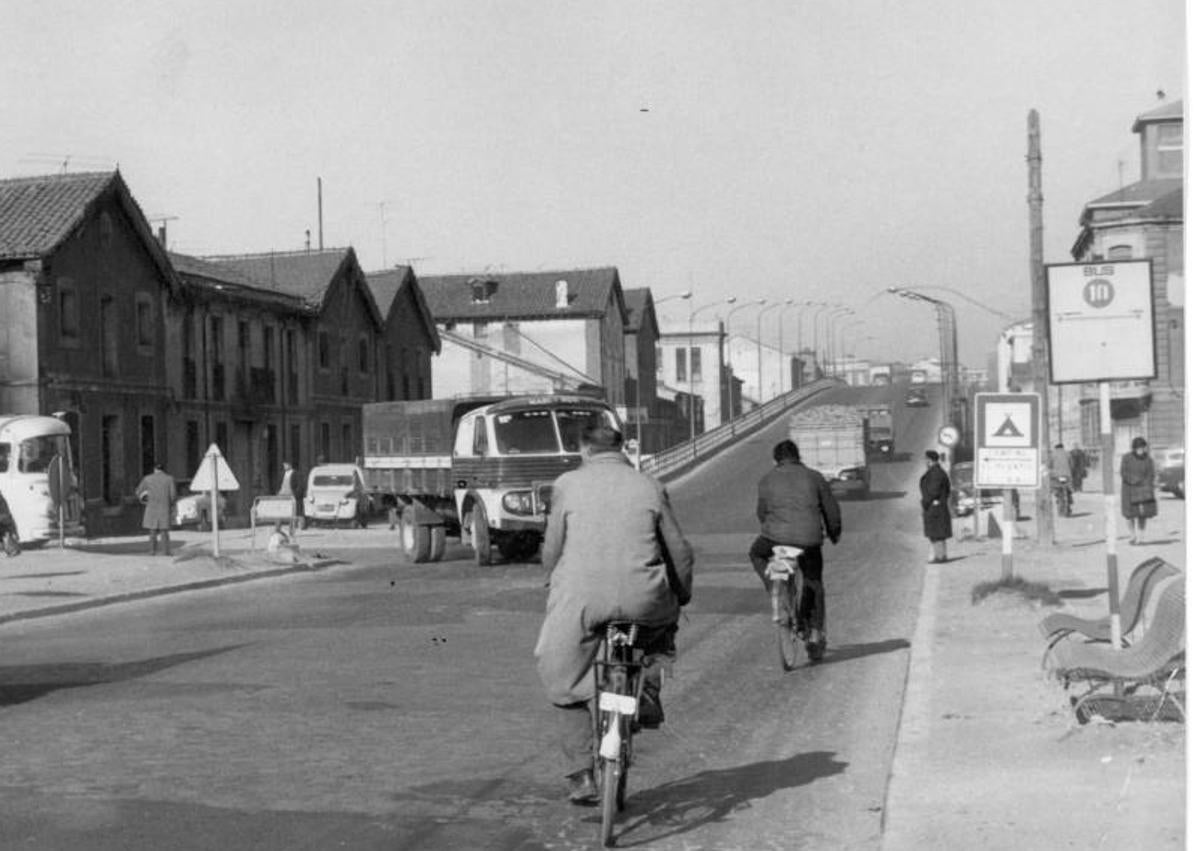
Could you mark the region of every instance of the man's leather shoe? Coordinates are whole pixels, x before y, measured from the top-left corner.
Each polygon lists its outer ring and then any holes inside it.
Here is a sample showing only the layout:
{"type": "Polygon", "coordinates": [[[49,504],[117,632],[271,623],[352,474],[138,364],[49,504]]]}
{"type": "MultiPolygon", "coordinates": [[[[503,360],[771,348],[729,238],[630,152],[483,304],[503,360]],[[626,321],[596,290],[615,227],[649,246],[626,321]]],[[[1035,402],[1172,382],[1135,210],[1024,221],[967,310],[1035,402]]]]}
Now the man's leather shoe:
{"type": "Polygon", "coordinates": [[[593,806],[598,803],[599,795],[592,770],[586,769],[574,773],[567,776],[569,787],[568,798],[572,804],[583,806],[593,806]]]}

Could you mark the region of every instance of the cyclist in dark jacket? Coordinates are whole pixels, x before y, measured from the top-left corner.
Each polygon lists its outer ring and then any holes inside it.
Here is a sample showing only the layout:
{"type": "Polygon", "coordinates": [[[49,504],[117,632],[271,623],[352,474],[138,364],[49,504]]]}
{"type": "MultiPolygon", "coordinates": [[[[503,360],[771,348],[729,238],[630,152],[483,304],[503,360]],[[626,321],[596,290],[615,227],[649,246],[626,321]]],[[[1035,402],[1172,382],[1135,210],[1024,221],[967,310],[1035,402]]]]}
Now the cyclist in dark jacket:
{"type": "Polygon", "coordinates": [[[764,574],[775,545],[787,545],[803,548],[797,562],[803,578],[799,615],[801,622],[809,625],[810,631],[805,639],[808,644],[824,645],[825,615],[822,544],[825,536],[835,545],[842,534],[840,508],[825,477],[801,463],[798,447],[792,440],[785,440],[774,446],[773,455],[776,466],[760,480],[758,487],[757,516],[761,524],[761,533],[752,544],[749,555],[753,567],[769,594],[771,584],[764,574]]]}

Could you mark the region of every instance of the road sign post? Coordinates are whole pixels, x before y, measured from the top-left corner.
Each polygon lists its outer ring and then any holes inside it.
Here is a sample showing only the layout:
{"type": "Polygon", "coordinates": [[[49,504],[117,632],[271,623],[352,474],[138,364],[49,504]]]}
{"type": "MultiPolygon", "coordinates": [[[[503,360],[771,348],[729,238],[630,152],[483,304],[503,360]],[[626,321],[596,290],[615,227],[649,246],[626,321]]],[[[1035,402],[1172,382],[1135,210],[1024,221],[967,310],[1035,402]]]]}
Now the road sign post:
{"type": "Polygon", "coordinates": [[[1110,615],[1111,646],[1120,649],[1119,578],[1116,550],[1117,502],[1113,469],[1115,456],[1111,418],[1111,381],[1149,379],[1156,377],[1152,268],[1150,260],[1108,261],[1083,264],[1047,264],[1045,278],[1047,291],[1051,379],[1053,383],[1098,382],[1104,495],[1105,499],[1106,560],[1110,615]]]}
{"type": "Polygon", "coordinates": [[[208,491],[210,499],[209,513],[212,532],[213,556],[220,556],[219,531],[219,491],[235,491],[239,489],[239,484],[216,443],[210,445],[193,478],[190,487],[195,492],[208,491]]]}
{"type": "Polygon", "coordinates": [[[976,512],[980,505],[980,493],[984,487],[1001,488],[1004,492],[1001,528],[1002,545],[1001,564],[1002,579],[1007,580],[1013,577],[1013,545],[1015,521],[1013,506],[1013,491],[1019,487],[1038,487],[1040,473],[1040,447],[1041,397],[1037,394],[978,393],[976,397],[975,424],[975,470],[976,512]]]}

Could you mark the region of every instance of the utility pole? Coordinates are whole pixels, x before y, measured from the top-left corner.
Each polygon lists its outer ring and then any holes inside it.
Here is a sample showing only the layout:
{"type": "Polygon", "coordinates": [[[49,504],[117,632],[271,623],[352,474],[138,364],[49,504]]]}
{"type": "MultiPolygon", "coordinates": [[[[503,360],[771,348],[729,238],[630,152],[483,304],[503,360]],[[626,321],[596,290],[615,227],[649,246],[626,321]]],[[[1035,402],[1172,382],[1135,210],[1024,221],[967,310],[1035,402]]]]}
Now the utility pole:
{"type": "MultiPolygon", "coordinates": [[[[1032,318],[1032,340],[1031,363],[1035,391],[1041,398],[1039,432],[1045,438],[1049,437],[1047,340],[1048,293],[1044,284],[1043,229],[1042,160],[1040,142],[1040,122],[1037,109],[1029,111],[1027,126],[1028,138],[1028,195],[1030,242],[1030,275],[1032,318]]],[[[1053,533],[1053,516],[1050,503],[1050,494],[1044,470],[1040,471],[1036,502],[1037,524],[1037,539],[1039,543],[1050,543],[1053,533]]]]}

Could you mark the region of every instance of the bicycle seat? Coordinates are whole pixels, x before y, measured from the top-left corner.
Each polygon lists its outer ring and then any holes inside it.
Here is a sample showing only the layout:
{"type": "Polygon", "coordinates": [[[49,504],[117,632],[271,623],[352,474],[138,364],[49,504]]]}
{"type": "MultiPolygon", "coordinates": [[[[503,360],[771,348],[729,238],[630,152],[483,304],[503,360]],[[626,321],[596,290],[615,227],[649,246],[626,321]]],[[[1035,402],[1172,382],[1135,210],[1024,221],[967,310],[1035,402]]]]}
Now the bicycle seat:
{"type": "Polygon", "coordinates": [[[773,547],[773,554],[775,558],[782,558],[787,559],[792,558],[796,558],[803,553],[803,548],[784,545],[777,545],[773,547]]]}

